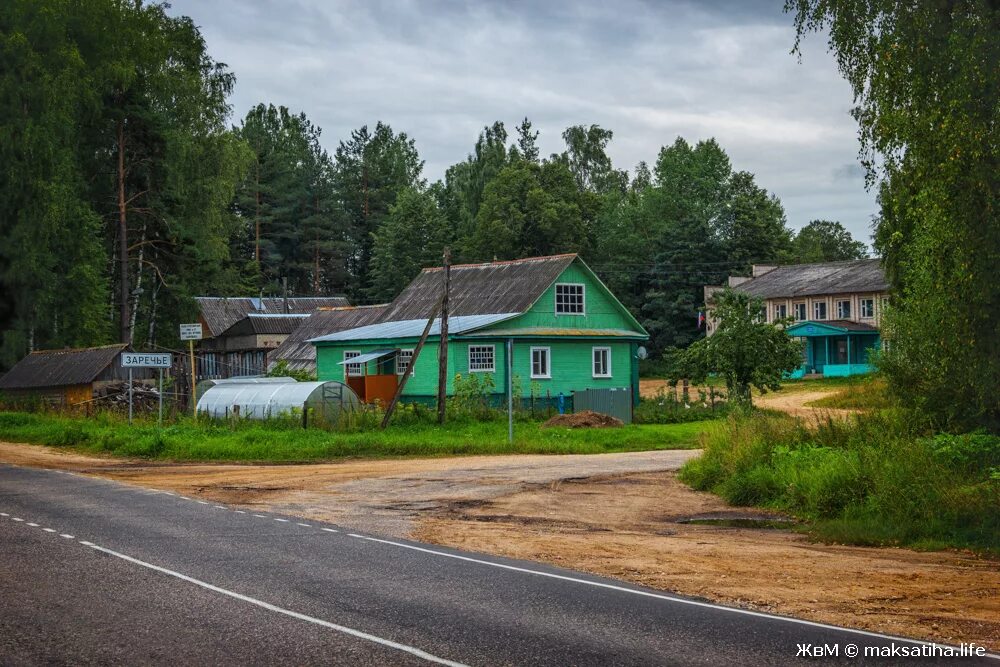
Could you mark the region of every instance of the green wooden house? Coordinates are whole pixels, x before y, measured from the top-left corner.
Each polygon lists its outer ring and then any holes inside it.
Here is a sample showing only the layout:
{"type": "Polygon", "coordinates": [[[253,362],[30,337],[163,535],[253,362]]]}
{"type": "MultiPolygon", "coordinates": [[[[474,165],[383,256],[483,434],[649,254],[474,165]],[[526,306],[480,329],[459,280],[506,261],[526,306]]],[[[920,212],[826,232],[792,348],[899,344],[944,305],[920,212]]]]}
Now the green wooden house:
{"type": "MultiPolygon", "coordinates": [[[[511,349],[511,380],[523,400],[571,401],[574,392],[599,388],[630,389],[634,401],[638,395],[638,346],[648,338],[647,332],[576,254],[452,266],[451,273],[448,344],[448,395],[454,394],[456,376],[478,375],[493,382],[496,400],[506,395],[508,375],[507,349],[511,349]]],[[[442,293],[443,277],[441,268],[425,268],[385,310],[377,323],[315,337],[318,379],[346,381],[365,401],[389,401],[409,363],[421,334],[442,293]]],[[[433,402],[437,392],[440,319],[435,321],[402,395],[409,402],[433,402]]]]}

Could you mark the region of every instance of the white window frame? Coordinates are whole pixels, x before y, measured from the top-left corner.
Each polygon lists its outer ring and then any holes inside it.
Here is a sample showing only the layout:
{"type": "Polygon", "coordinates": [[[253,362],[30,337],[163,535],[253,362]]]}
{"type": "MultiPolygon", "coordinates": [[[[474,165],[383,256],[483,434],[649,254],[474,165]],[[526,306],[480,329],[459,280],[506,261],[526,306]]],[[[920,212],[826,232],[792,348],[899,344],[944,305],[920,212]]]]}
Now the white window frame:
{"type": "Polygon", "coordinates": [[[481,372],[495,372],[496,364],[496,346],[492,344],[488,345],[468,345],[467,355],[468,367],[470,373],[481,372]],[[491,350],[492,364],[490,368],[473,368],[472,357],[474,348],[489,349],[491,350]]]}
{"type": "Polygon", "coordinates": [[[805,302],[798,302],[793,304],[793,315],[796,321],[804,321],[808,320],[808,304],[805,302]],[[801,306],[801,317],[799,317],[800,308],[801,306]]]}
{"type": "Polygon", "coordinates": [[[813,319],[817,321],[823,321],[828,319],[827,305],[828,305],[826,301],[815,301],[813,304],[813,319]],[[820,318],[819,311],[820,306],[824,307],[823,308],[823,316],[820,318]]]}
{"type": "Polygon", "coordinates": [[[554,289],[554,312],[557,315],[572,316],[586,316],[586,283],[556,283],[554,289]],[[559,291],[559,287],[579,287],[581,291],[581,312],[560,312],[559,291]]]}
{"type": "Polygon", "coordinates": [[[852,317],[851,312],[851,302],[850,298],[845,300],[837,300],[836,305],[837,319],[848,319],[852,317]],[[847,312],[845,315],[842,309],[844,304],[847,304],[847,312]]]}
{"type": "Polygon", "coordinates": [[[551,379],[552,375],[551,360],[551,348],[543,346],[532,346],[530,349],[530,379],[551,379]],[[536,374],[535,369],[535,352],[544,352],[545,358],[545,374],[536,374]]]}
{"type": "Polygon", "coordinates": [[[608,346],[596,346],[592,348],[591,369],[593,378],[609,378],[613,377],[612,364],[612,348],[608,346]],[[599,351],[606,353],[606,366],[604,374],[598,374],[596,371],[596,356],[599,351]]]}
{"type": "MultiPolygon", "coordinates": [[[[412,362],[414,349],[409,348],[407,349],[400,349],[396,356],[396,375],[402,376],[407,371],[405,366],[401,371],[400,366],[400,358],[404,353],[408,353],[407,368],[412,362]]],[[[411,377],[415,374],[415,370],[410,372],[411,377]]]]}
{"type": "Polygon", "coordinates": [[[862,319],[874,319],[875,313],[875,298],[863,298],[859,300],[859,317],[862,319]],[[866,315],[866,305],[868,306],[866,315]]]}
{"type": "MultiPolygon", "coordinates": [[[[344,363],[345,377],[363,377],[365,373],[364,372],[363,364],[350,364],[344,363]],[[352,367],[357,370],[352,372],[352,367]]],[[[357,350],[344,350],[343,355],[343,360],[345,362],[349,359],[357,356],[361,356],[361,351],[357,350]]]]}
{"type": "Polygon", "coordinates": [[[774,305],[774,314],[773,321],[787,318],[787,304],[783,303],[774,305]]]}

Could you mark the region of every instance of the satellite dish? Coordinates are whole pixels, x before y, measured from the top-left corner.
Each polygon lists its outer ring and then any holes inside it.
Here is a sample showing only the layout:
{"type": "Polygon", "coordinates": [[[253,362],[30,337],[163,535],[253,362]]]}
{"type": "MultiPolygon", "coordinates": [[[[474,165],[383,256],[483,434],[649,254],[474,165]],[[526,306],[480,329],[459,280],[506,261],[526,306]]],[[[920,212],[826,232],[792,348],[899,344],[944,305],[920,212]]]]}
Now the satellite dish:
{"type": "Polygon", "coordinates": [[[640,360],[644,360],[648,358],[648,353],[647,349],[643,346],[639,346],[637,349],[637,355],[640,360]]]}

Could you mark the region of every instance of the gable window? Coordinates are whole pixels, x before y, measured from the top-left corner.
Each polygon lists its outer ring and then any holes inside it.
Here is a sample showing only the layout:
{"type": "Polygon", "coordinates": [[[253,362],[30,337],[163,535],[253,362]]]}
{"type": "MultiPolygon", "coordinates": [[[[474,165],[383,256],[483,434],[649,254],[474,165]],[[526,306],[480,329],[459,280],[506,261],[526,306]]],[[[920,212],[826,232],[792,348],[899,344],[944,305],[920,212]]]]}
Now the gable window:
{"type": "Polygon", "coordinates": [[[807,318],[807,304],[803,302],[793,304],[794,317],[796,321],[805,321],[807,318]]]}
{"type": "Polygon", "coordinates": [[[870,319],[874,318],[874,299],[870,298],[860,299],[860,317],[864,319],[870,319]]]}
{"type": "Polygon", "coordinates": [[[555,285],[555,313],[558,315],[581,315],[585,314],[585,285],[572,283],[559,283],[555,285]]]}
{"type": "Polygon", "coordinates": [[[787,318],[787,304],[776,304],[774,307],[774,319],[778,320],[787,318]]]}
{"type": "Polygon", "coordinates": [[[827,320],[827,305],[825,301],[818,301],[814,303],[814,320],[827,320]]]}
{"type": "Polygon", "coordinates": [[[400,349],[396,355],[396,374],[401,375],[405,374],[411,363],[413,354],[413,349],[400,349]]]}
{"type": "Polygon", "coordinates": [[[836,305],[837,309],[837,315],[838,319],[849,319],[851,316],[851,304],[850,300],[839,300],[836,305]]]}
{"type": "MultiPolygon", "coordinates": [[[[345,364],[345,370],[347,377],[355,377],[363,375],[363,369],[362,364],[345,364]]],[[[361,351],[344,351],[343,356],[344,361],[361,355],[361,351]]]]}
{"type": "Polygon", "coordinates": [[[546,347],[531,347],[531,379],[547,379],[551,378],[550,354],[550,348],[546,347]]]}
{"type": "Polygon", "coordinates": [[[593,361],[593,377],[611,377],[611,347],[595,347],[592,349],[593,361]]]}
{"type": "Polygon", "coordinates": [[[495,372],[495,345],[470,345],[468,349],[468,364],[470,372],[495,372]]]}

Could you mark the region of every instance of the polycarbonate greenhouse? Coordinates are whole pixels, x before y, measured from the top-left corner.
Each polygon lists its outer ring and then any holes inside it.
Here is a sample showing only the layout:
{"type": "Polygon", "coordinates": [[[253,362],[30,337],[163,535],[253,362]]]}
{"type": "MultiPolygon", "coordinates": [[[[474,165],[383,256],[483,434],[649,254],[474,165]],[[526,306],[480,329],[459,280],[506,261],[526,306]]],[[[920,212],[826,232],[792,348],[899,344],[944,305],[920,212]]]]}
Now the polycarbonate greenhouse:
{"type": "Polygon", "coordinates": [[[308,410],[308,421],[319,420],[328,423],[335,423],[343,411],[356,409],[362,404],[354,391],[344,383],[334,381],[298,382],[293,380],[281,382],[261,382],[257,381],[239,382],[232,379],[207,388],[197,402],[197,414],[218,418],[235,417],[258,419],[266,419],[287,416],[298,416],[308,410]]]}

